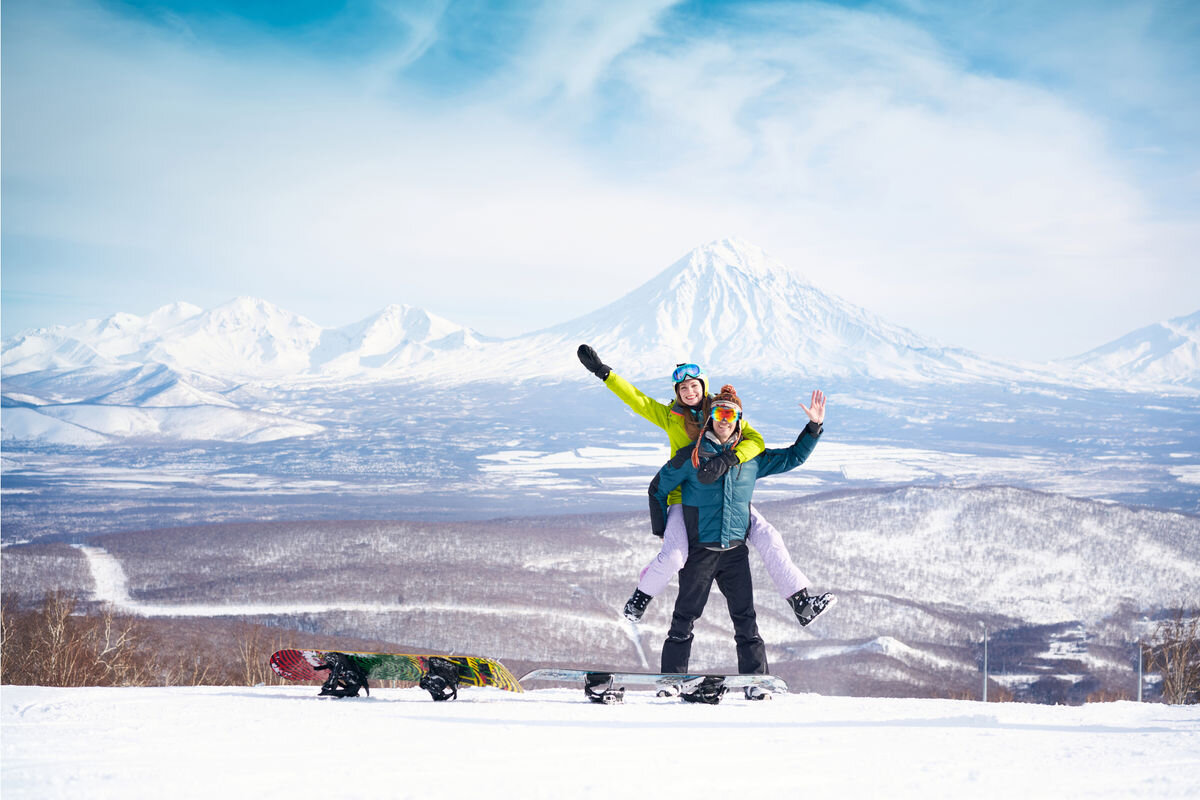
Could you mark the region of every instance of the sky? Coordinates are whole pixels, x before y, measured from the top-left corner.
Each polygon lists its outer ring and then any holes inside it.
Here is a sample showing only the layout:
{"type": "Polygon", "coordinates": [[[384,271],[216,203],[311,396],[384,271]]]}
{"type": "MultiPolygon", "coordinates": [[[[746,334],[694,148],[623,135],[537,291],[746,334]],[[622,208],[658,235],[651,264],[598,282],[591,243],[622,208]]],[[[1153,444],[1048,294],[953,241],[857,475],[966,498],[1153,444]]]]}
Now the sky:
{"type": "Polygon", "coordinates": [[[209,308],[241,295],[260,297],[328,327],[351,324],[394,302],[415,305],[492,336],[515,336],[567,321],[624,296],[698,245],[735,235],[758,245],[820,288],[940,342],[989,355],[1040,361],[1083,353],[1137,328],[1200,310],[1200,6],[1188,0],[1098,1],[672,2],[668,0],[238,2],[79,0],[7,0],[0,9],[2,44],[2,335],[124,311],[142,315],[178,300],[209,308]]]}

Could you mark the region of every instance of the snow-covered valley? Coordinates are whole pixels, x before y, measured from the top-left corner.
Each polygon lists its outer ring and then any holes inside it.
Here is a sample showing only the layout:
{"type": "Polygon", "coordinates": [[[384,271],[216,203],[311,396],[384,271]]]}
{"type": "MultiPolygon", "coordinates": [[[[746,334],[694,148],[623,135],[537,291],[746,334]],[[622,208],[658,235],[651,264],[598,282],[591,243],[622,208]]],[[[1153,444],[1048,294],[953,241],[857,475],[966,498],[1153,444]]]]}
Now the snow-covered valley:
{"type": "MultiPolygon", "coordinates": [[[[1199,522],[1191,516],[1014,489],[908,488],[835,493],[760,505],[816,588],[837,592],[839,604],[807,629],[799,627],[755,556],[752,560],[759,622],[773,670],[798,690],[844,695],[979,697],[985,627],[991,648],[989,679],[1019,699],[1059,702],[1136,695],[1137,642],[1200,581],[1199,522]]],[[[218,524],[89,536],[85,547],[48,540],[3,548],[4,585],[10,600],[30,606],[54,588],[124,613],[150,618],[225,620],[230,631],[243,622],[273,626],[306,647],[345,637],[535,663],[647,669],[655,666],[674,602],[675,584],[652,602],[641,625],[629,626],[618,612],[659,542],[647,532],[644,511],[460,521],[333,521],[218,524]]],[[[696,668],[731,669],[731,626],[716,599],[697,627],[696,668]]]]}

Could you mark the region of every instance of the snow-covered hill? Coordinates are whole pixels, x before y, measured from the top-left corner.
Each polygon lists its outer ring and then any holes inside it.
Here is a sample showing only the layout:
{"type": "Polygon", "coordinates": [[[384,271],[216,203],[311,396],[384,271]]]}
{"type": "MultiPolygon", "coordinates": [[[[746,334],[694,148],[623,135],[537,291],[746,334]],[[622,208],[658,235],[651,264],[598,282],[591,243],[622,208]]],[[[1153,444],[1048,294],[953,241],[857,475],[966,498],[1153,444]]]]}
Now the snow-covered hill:
{"type": "Polygon", "coordinates": [[[312,369],[326,374],[351,376],[374,370],[393,373],[411,365],[463,348],[478,348],[486,342],[494,340],[419,308],[406,305],[391,305],[367,319],[345,327],[324,332],[317,347],[311,353],[312,369]]]}
{"type": "Polygon", "coordinates": [[[1069,360],[1068,363],[1082,372],[1097,378],[1155,385],[1168,384],[1187,385],[1200,387],[1200,311],[1188,315],[1175,318],[1139,329],[1100,347],[1069,360]]]}
{"type": "Polygon", "coordinates": [[[80,447],[100,446],[126,440],[226,442],[258,443],[319,433],[321,426],[276,415],[230,408],[219,405],[204,405],[179,408],[149,406],[140,408],[127,406],[73,404],[40,406],[35,410],[21,407],[4,409],[3,439],[80,447]]]}
{"type": "Polygon", "coordinates": [[[125,313],[72,326],[61,326],[24,333],[4,343],[3,365],[5,377],[39,372],[79,381],[74,372],[121,374],[134,366],[149,369],[165,366],[179,373],[203,375],[222,382],[267,381],[325,375],[341,376],[382,372],[392,375],[410,365],[456,349],[478,347],[491,339],[411,305],[390,305],[367,319],[341,328],[325,329],[305,318],[260,299],[240,297],[206,312],[185,304],[168,305],[144,318],[125,313]]]}
{"type": "Polygon", "coordinates": [[[8,798],[254,797],[259,798],[340,797],[537,799],[754,796],[833,798],[1087,798],[1091,800],[1195,797],[1200,791],[1200,709],[1125,702],[1074,707],[944,700],[908,700],[789,694],[756,704],[732,695],[717,706],[698,706],[630,689],[622,706],[589,704],[578,689],[532,687],[522,694],[466,687],[455,701],[435,704],[422,689],[373,688],[370,697],[343,700],[317,699],[313,685],[244,687],[108,688],[3,687],[2,785],[8,798]],[[738,757],[704,760],[714,749],[737,749],[738,757]]]}
{"type": "Polygon", "coordinates": [[[72,326],[57,326],[25,332],[3,343],[3,371],[7,375],[36,371],[66,370],[121,361],[144,362],[150,345],[187,321],[205,313],[199,307],[185,303],[177,303],[160,308],[144,318],[122,312],[97,320],[89,320],[72,326]]]}

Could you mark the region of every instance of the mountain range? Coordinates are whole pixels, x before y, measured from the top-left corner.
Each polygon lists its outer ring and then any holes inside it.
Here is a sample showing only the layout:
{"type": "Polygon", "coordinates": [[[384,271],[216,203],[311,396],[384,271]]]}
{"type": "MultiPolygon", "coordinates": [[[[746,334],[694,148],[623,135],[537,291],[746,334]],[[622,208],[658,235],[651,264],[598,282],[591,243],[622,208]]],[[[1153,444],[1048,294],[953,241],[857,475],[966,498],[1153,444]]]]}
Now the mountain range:
{"type": "Polygon", "coordinates": [[[576,378],[581,374],[572,353],[579,342],[589,342],[620,372],[634,376],[659,375],[664,365],[694,360],[725,375],[796,375],[877,379],[906,383],[1032,380],[1053,383],[1113,385],[1115,381],[1186,388],[1200,386],[1200,312],[1145,328],[1068,361],[1049,364],[1016,363],[942,345],[817,288],[757,246],[729,238],[699,247],[621,299],[577,319],[510,339],[495,339],[419,308],[393,304],[361,322],[330,329],[259,299],[241,297],[208,311],[186,303],[173,303],[143,318],[121,312],[104,319],[25,332],[3,343],[3,377],[42,375],[48,380],[22,381],[23,387],[42,386],[32,400],[144,405],[222,405],[221,392],[243,382],[417,380],[452,385],[474,381],[576,378]],[[108,393],[85,396],[99,374],[111,379],[108,393]]]}
{"type": "MultiPolygon", "coordinates": [[[[725,239],[698,247],[619,300],[566,323],[507,339],[490,337],[420,308],[395,304],[355,324],[329,329],[263,300],[240,297],[208,311],[181,301],[142,317],[124,312],[78,324],[28,331],[3,343],[2,437],[7,445],[94,447],[132,443],[184,444],[192,440],[249,445],[310,436],[319,453],[354,439],[364,459],[378,451],[378,437],[394,438],[396,428],[385,428],[399,393],[416,385],[437,390],[471,413],[443,435],[478,437],[496,429],[494,393],[501,390],[529,408],[538,386],[591,380],[574,355],[579,343],[588,342],[620,375],[660,387],[666,366],[697,360],[714,375],[761,387],[756,419],[773,410],[780,425],[789,425],[792,405],[763,406],[817,385],[839,391],[841,408],[856,407],[863,444],[918,420],[943,419],[948,440],[962,441],[954,420],[989,425],[999,419],[1042,417],[1049,426],[1037,435],[1059,437],[1066,409],[1047,411],[1044,402],[1011,404],[1010,396],[1070,398],[1070,416],[1087,429],[1104,409],[1081,397],[1097,390],[1175,395],[1175,404],[1200,391],[1200,313],[1143,329],[1067,362],[1036,364],[1001,360],[942,345],[819,289],[753,244],[725,239]]],[[[566,396],[556,390],[533,404],[555,415],[566,396]]],[[[1169,463],[1175,481],[1192,481],[1190,464],[1169,463]]],[[[1164,436],[1172,426],[1146,420],[1164,436]]],[[[547,446],[560,434],[545,430],[547,446]]]]}

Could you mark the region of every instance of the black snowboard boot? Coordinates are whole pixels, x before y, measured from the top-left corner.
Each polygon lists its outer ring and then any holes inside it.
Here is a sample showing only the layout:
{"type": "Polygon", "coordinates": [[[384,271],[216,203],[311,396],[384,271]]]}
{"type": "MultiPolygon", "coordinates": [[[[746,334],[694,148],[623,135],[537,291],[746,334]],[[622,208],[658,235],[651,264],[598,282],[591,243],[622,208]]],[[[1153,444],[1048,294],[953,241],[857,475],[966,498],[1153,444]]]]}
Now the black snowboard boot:
{"type": "Polygon", "coordinates": [[[626,619],[632,622],[638,622],[642,617],[652,597],[646,594],[639,589],[636,589],[625,605],[623,612],[626,619]]]}
{"type": "Polygon", "coordinates": [[[680,697],[683,702],[718,705],[728,689],[724,684],[724,678],[709,676],[684,686],[681,693],[680,697]]]}
{"type": "Polygon", "coordinates": [[[792,608],[800,624],[805,627],[810,623],[820,614],[836,602],[836,596],[830,593],[826,593],[813,597],[808,594],[807,589],[802,589],[788,598],[788,603],[792,608]]]}
{"type": "Polygon", "coordinates": [[[603,673],[589,673],[585,678],[585,694],[590,701],[603,704],[618,704],[623,702],[625,687],[613,688],[614,679],[611,675],[603,673]]]}

